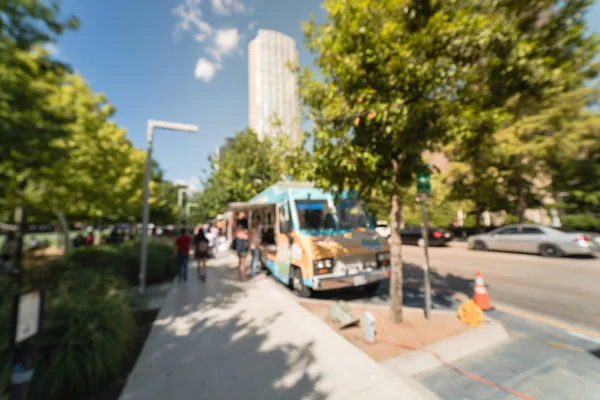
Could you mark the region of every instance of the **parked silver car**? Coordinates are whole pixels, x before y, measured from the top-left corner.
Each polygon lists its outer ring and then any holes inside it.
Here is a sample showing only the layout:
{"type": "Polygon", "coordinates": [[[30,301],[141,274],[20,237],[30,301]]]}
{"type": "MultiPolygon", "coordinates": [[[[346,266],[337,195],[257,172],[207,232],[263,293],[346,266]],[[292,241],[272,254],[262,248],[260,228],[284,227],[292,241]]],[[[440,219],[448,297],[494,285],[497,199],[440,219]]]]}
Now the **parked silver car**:
{"type": "Polygon", "coordinates": [[[588,235],[578,232],[565,232],[548,226],[532,225],[507,225],[487,233],[474,235],[468,238],[469,248],[475,250],[492,250],[538,254],[548,257],[559,257],[567,255],[590,255],[597,251],[597,245],[588,235]]]}

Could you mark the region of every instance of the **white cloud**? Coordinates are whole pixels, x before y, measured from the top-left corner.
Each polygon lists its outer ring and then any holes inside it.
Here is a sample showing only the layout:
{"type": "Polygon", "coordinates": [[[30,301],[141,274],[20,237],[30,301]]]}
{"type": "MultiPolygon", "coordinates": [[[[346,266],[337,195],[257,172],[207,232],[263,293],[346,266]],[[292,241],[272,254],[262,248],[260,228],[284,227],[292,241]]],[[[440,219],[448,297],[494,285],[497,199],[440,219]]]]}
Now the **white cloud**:
{"type": "MultiPolygon", "coordinates": [[[[204,0],[184,0],[171,11],[177,20],[172,34],[176,40],[183,33],[188,34],[203,45],[204,56],[198,59],[195,68],[195,77],[208,83],[212,80],[218,70],[222,68],[221,62],[224,56],[240,53],[239,46],[242,36],[237,28],[212,27],[204,18],[204,14],[201,6],[204,0]]],[[[236,13],[252,14],[252,10],[246,6],[242,0],[206,0],[210,2],[214,13],[224,16],[229,16],[236,13]]]]}
{"type": "Polygon", "coordinates": [[[200,42],[204,41],[212,34],[214,30],[203,18],[203,14],[200,6],[201,0],[184,0],[184,2],[180,4],[171,11],[177,17],[178,21],[175,27],[174,34],[176,37],[183,32],[191,32],[195,39],[200,42]]]}
{"type": "Polygon", "coordinates": [[[228,16],[234,13],[243,13],[247,11],[245,4],[240,0],[211,0],[212,8],[213,12],[217,14],[228,16]]]}
{"type": "Polygon", "coordinates": [[[221,62],[223,56],[231,55],[237,48],[240,42],[240,36],[238,32],[237,28],[228,28],[224,29],[220,29],[216,32],[213,45],[206,48],[205,51],[210,55],[219,63],[221,62]]]}
{"type": "Polygon", "coordinates": [[[225,55],[231,54],[238,46],[240,41],[240,37],[237,28],[232,28],[230,29],[222,29],[218,30],[215,39],[215,43],[219,52],[225,55]]]}
{"type": "Polygon", "coordinates": [[[197,62],[195,67],[195,71],[194,71],[196,79],[202,80],[206,82],[210,82],[214,77],[218,69],[220,69],[220,65],[212,62],[205,58],[199,58],[197,62]]]}
{"type": "Polygon", "coordinates": [[[176,179],[172,182],[176,185],[179,185],[188,187],[191,191],[196,192],[200,191],[201,187],[201,183],[199,178],[197,177],[190,177],[188,178],[176,179]]]}

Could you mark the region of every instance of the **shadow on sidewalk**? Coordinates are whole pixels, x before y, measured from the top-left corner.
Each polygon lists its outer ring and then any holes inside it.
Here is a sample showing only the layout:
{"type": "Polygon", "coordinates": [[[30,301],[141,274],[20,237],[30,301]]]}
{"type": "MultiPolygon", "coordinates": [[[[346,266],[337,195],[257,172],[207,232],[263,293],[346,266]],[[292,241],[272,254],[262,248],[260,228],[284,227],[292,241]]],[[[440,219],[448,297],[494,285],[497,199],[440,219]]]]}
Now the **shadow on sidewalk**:
{"type": "MultiPolygon", "coordinates": [[[[253,312],[261,305],[248,296],[246,289],[251,282],[241,284],[235,279],[237,270],[225,266],[209,267],[207,280],[204,284],[196,279],[195,271],[190,268],[190,280],[176,287],[155,322],[155,326],[121,399],[195,399],[199,398],[222,399],[325,399],[326,395],[315,388],[323,377],[310,368],[315,359],[312,341],[300,346],[291,344],[269,329],[281,319],[281,312],[275,312],[265,307],[264,314],[253,312]]],[[[282,327],[278,326],[276,332],[281,333],[282,327]]]]}
{"type": "MultiPolygon", "coordinates": [[[[459,293],[472,297],[474,280],[469,279],[465,279],[459,276],[451,274],[441,274],[434,268],[430,268],[430,278],[432,290],[432,299],[435,306],[443,308],[450,308],[455,306],[455,301],[452,296],[459,293]]],[[[389,280],[382,281],[379,287],[375,293],[366,292],[363,288],[359,287],[333,291],[319,292],[314,292],[314,297],[322,299],[350,301],[364,301],[376,303],[387,303],[389,299],[389,280]]],[[[423,288],[424,276],[422,267],[411,263],[405,263],[403,266],[403,305],[410,307],[424,307],[424,297],[423,288]]]]}

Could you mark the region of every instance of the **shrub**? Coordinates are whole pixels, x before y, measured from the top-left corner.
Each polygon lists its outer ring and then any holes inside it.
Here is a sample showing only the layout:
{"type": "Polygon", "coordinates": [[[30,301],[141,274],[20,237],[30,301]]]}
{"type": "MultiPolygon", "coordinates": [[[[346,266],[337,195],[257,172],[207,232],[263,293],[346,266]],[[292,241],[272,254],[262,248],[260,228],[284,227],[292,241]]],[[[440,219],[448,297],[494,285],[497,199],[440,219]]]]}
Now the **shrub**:
{"type": "Polygon", "coordinates": [[[73,264],[86,269],[93,269],[99,271],[115,271],[127,267],[126,263],[117,246],[102,245],[100,246],[89,246],[77,248],[67,256],[67,261],[73,264]]]}
{"type": "MultiPolygon", "coordinates": [[[[132,241],[116,246],[107,245],[78,248],[69,255],[63,264],[66,268],[91,269],[101,273],[115,274],[122,277],[131,285],[136,285],[139,279],[140,241],[132,241]]],[[[176,269],[174,263],[171,259],[172,250],[170,246],[164,243],[153,241],[149,241],[148,246],[147,277],[147,284],[161,283],[171,279],[176,275],[176,269]]],[[[55,267],[55,270],[60,271],[60,265],[55,267]]]]}
{"type": "MultiPolygon", "coordinates": [[[[168,244],[157,241],[149,241],[148,246],[147,271],[147,283],[152,284],[161,283],[172,279],[175,275],[177,270],[174,262],[171,258],[172,253],[172,249],[168,244]]],[[[118,249],[128,267],[119,273],[124,276],[131,285],[137,284],[139,279],[140,245],[140,241],[133,241],[122,244],[118,249]]]]}
{"type": "MultiPolygon", "coordinates": [[[[38,351],[32,389],[32,399],[46,399],[81,398],[107,384],[121,372],[125,361],[128,360],[134,337],[134,320],[131,309],[131,300],[126,297],[124,289],[127,284],[138,284],[140,242],[129,242],[119,246],[80,247],[63,259],[51,261],[31,274],[31,278],[24,289],[34,287],[46,290],[46,302],[43,331],[37,341],[38,351]]],[[[173,278],[176,270],[174,263],[170,261],[171,249],[169,245],[152,241],[148,244],[148,283],[153,284],[173,278]]],[[[9,338],[10,293],[0,307],[0,351],[7,349],[9,338]]],[[[0,361],[0,384],[8,383],[10,357],[3,357],[0,361]]]]}
{"type": "Polygon", "coordinates": [[[573,215],[568,215],[561,217],[561,222],[564,227],[579,230],[585,231],[600,232],[600,218],[594,217],[593,215],[581,214],[577,214],[573,215]]]}
{"type": "Polygon", "coordinates": [[[64,274],[56,289],[47,293],[44,328],[38,340],[38,350],[34,376],[32,384],[33,398],[46,399],[80,398],[107,384],[121,372],[132,348],[134,336],[134,319],[127,300],[120,289],[124,286],[122,280],[116,276],[109,273],[98,275],[97,271],[72,269],[64,274]]]}

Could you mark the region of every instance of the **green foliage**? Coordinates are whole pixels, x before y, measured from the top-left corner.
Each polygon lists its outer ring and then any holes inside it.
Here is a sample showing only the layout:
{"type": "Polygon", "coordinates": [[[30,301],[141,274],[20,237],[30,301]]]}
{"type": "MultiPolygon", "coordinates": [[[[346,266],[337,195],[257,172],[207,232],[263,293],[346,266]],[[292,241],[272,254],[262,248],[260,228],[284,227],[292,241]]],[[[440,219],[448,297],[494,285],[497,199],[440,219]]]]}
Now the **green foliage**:
{"type": "Polygon", "coordinates": [[[3,156],[0,160],[0,208],[14,206],[18,181],[25,178],[37,178],[41,172],[40,167],[66,154],[51,145],[52,140],[67,136],[65,125],[70,119],[68,112],[55,100],[68,69],[65,65],[49,57],[48,52],[41,50],[40,46],[54,41],[65,29],[77,28],[78,22],[73,18],[63,21],[58,18],[59,9],[57,1],[44,2],[40,1],[7,0],[0,2],[0,93],[0,152],[3,156]]]}
{"type": "MultiPolygon", "coordinates": [[[[52,261],[40,268],[40,275],[27,285],[46,290],[46,311],[43,330],[40,338],[34,378],[32,385],[34,392],[32,398],[43,399],[83,398],[97,389],[104,387],[122,371],[123,363],[129,358],[134,332],[134,322],[131,310],[131,300],[124,295],[127,285],[138,285],[140,242],[128,242],[119,246],[103,246],[78,248],[65,259],[52,261]]],[[[172,249],[168,244],[150,241],[148,251],[148,284],[161,283],[174,277],[176,268],[171,259],[172,249]]],[[[8,342],[10,301],[3,301],[0,310],[0,349],[6,349],[8,342]]],[[[1,378],[5,383],[8,378],[9,357],[1,359],[1,378]]],[[[7,283],[1,282],[2,288],[7,283]]]]}
{"type": "Polygon", "coordinates": [[[394,321],[401,322],[402,261],[400,237],[395,233],[401,222],[403,190],[411,186],[415,173],[423,164],[423,152],[437,150],[463,130],[464,120],[456,117],[462,115],[461,90],[474,75],[473,69],[489,51],[510,49],[515,42],[503,13],[489,14],[489,2],[469,1],[426,2],[407,0],[325,0],[323,7],[327,13],[326,23],[319,26],[312,20],[304,26],[306,47],[315,54],[315,65],[319,68],[320,78],[315,78],[311,70],[303,69],[300,74],[300,93],[309,117],[313,123],[313,154],[316,165],[315,172],[318,185],[335,191],[353,190],[368,198],[376,191],[390,199],[390,215],[392,232],[390,301],[394,321]]]}
{"type": "Polygon", "coordinates": [[[568,215],[560,217],[563,228],[564,227],[578,230],[596,232],[600,232],[600,218],[587,214],[576,214],[572,215],[568,215]]]}
{"type": "Polygon", "coordinates": [[[482,16],[472,13],[472,9],[461,9],[454,4],[446,6],[441,2],[423,8],[415,2],[349,0],[330,0],[323,3],[329,17],[326,25],[318,26],[311,21],[304,26],[307,47],[316,54],[316,62],[324,79],[318,81],[308,69],[301,70],[301,94],[313,124],[313,148],[318,182],[323,186],[338,189],[352,188],[366,195],[373,189],[393,181],[406,187],[412,182],[414,169],[421,164],[422,151],[436,148],[454,128],[451,120],[443,117],[453,108],[452,102],[454,82],[461,77],[460,68],[453,60],[473,43],[489,40],[482,36],[488,24],[482,16]],[[437,90],[445,86],[451,90],[437,90]]]}
{"type": "Polygon", "coordinates": [[[102,94],[95,94],[87,83],[78,75],[68,75],[53,102],[70,111],[71,122],[65,125],[68,134],[64,137],[50,142],[52,147],[61,150],[67,154],[40,167],[43,176],[31,182],[27,190],[27,198],[30,207],[50,215],[59,207],[68,215],[75,217],[100,218],[107,220],[125,218],[141,213],[141,193],[145,153],[133,148],[131,143],[125,136],[125,131],[109,120],[115,110],[102,94]],[[119,193],[107,197],[106,193],[119,193]]]}
{"type": "Polygon", "coordinates": [[[204,183],[204,191],[193,200],[199,204],[193,212],[193,221],[206,221],[225,211],[229,202],[246,201],[278,181],[286,170],[287,160],[292,155],[293,147],[276,147],[285,145],[290,146],[283,138],[274,140],[268,137],[260,141],[255,133],[250,128],[238,133],[231,142],[227,149],[221,153],[217,159],[210,159],[212,167],[210,175],[204,183]]]}
{"type": "Polygon", "coordinates": [[[544,167],[540,175],[547,176],[545,191],[561,197],[562,206],[573,212],[592,212],[600,208],[600,187],[597,183],[600,179],[600,114],[591,107],[597,107],[600,86],[589,88],[581,88],[564,94],[553,101],[550,106],[535,116],[525,119],[521,126],[525,125],[521,130],[530,133],[533,137],[530,141],[531,145],[536,146],[540,154],[540,164],[544,167]]]}
{"type": "MultiPolygon", "coordinates": [[[[129,357],[134,333],[134,322],[128,300],[123,293],[124,285],[123,280],[112,274],[99,274],[95,271],[71,269],[63,270],[45,290],[45,311],[43,328],[36,342],[37,348],[35,371],[31,387],[30,399],[43,399],[83,398],[94,390],[104,387],[115,377],[122,372],[123,362],[129,357]]],[[[11,303],[10,291],[2,301],[0,309],[0,348],[6,351],[8,345],[11,303]]],[[[11,360],[8,352],[2,352],[0,375],[2,387],[7,387],[11,360]]]]}
{"type": "Polygon", "coordinates": [[[504,224],[506,225],[513,224],[517,224],[519,223],[519,219],[517,216],[513,215],[507,215],[504,220],[504,224]]]}
{"type": "MultiPolygon", "coordinates": [[[[67,265],[66,270],[92,270],[101,274],[113,274],[122,278],[130,285],[137,285],[139,281],[140,241],[131,241],[118,246],[107,245],[78,248],[68,255],[65,261],[67,265]]],[[[147,283],[152,284],[165,282],[173,278],[176,272],[174,264],[171,259],[172,249],[169,245],[151,240],[148,244],[147,283]]],[[[60,269],[65,264],[53,267],[60,269]]]]}
{"type": "Polygon", "coordinates": [[[150,200],[150,220],[156,224],[169,224],[173,223],[177,220],[178,206],[178,190],[182,187],[171,182],[160,179],[153,182],[151,182],[151,193],[153,194],[150,200]]]}
{"type": "MultiPolygon", "coordinates": [[[[147,280],[147,284],[157,284],[172,280],[177,272],[175,263],[172,259],[173,250],[172,246],[163,242],[153,240],[148,242],[147,280]]],[[[130,285],[137,285],[139,281],[140,245],[140,241],[133,241],[122,244],[119,248],[119,252],[128,266],[118,275],[122,275],[130,285]]]]}
{"type": "MultiPolygon", "coordinates": [[[[444,228],[449,227],[452,222],[456,220],[458,211],[461,210],[466,213],[472,209],[472,201],[457,201],[452,198],[451,190],[451,186],[447,184],[447,174],[442,174],[436,173],[431,176],[432,195],[428,201],[428,213],[430,225],[444,228]]],[[[416,197],[416,190],[414,185],[402,191],[401,201],[404,204],[403,215],[405,225],[420,225],[422,218],[420,204],[415,201],[416,197]]],[[[371,199],[367,202],[369,210],[380,219],[387,220],[390,214],[389,199],[371,196],[371,199]]]]}
{"type": "MultiPolygon", "coordinates": [[[[461,100],[469,106],[464,108],[461,117],[466,123],[455,141],[446,148],[446,153],[453,162],[452,169],[453,197],[457,199],[472,199],[475,203],[475,211],[478,215],[484,210],[516,210],[520,220],[524,219],[525,207],[537,205],[547,195],[548,179],[556,180],[548,169],[548,147],[558,148],[567,131],[560,132],[559,126],[568,124],[570,118],[563,111],[569,108],[571,116],[583,109],[581,102],[571,100],[581,96],[579,89],[585,80],[595,77],[598,67],[593,62],[599,44],[597,36],[588,34],[584,17],[592,2],[588,0],[567,1],[544,0],[523,2],[506,0],[497,2],[488,12],[504,13],[511,38],[507,43],[511,46],[488,54],[483,63],[475,63],[460,92],[461,100]]],[[[580,138],[581,130],[569,136],[576,143],[580,138]]],[[[567,158],[577,159],[572,152],[567,158]]]]}
{"type": "Polygon", "coordinates": [[[54,291],[47,293],[46,304],[45,325],[38,342],[38,350],[36,358],[35,372],[32,384],[33,398],[46,399],[81,398],[104,386],[121,373],[125,361],[128,357],[132,348],[134,333],[134,321],[128,301],[119,289],[123,288],[118,278],[109,274],[98,275],[96,271],[71,271],[66,274],[54,291]]]}
{"type": "MultiPolygon", "coordinates": [[[[58,207],[69,217],[78,219],[129,220],[137,220],[142,210],[142,186],[146,153],[133,147],[122,129],[110,120],[116,110],[102,94],[94,93],[81,76],[70,73],[70,68],[52,57],[43,46],[53,43],[65,30],[78,28],[78,21],[74,17],[60,20],[60,1],[20,0],[7,0],[0,3],[0,135],[0,154],[4,155],[0,160],[0,219],[7,220],[19,199],[18,183],[25,178],[28,183],[25,198],[29,220],[52,220],[58,207]],[[119,194],[107,196],[107,192],[119,194]]],[[[151,203],[156,204],[157,214],[162,216],[165,209],[175,207],[173,203],[166,205],[161,196],[160,185],[151,185],[151,203]]]]}

